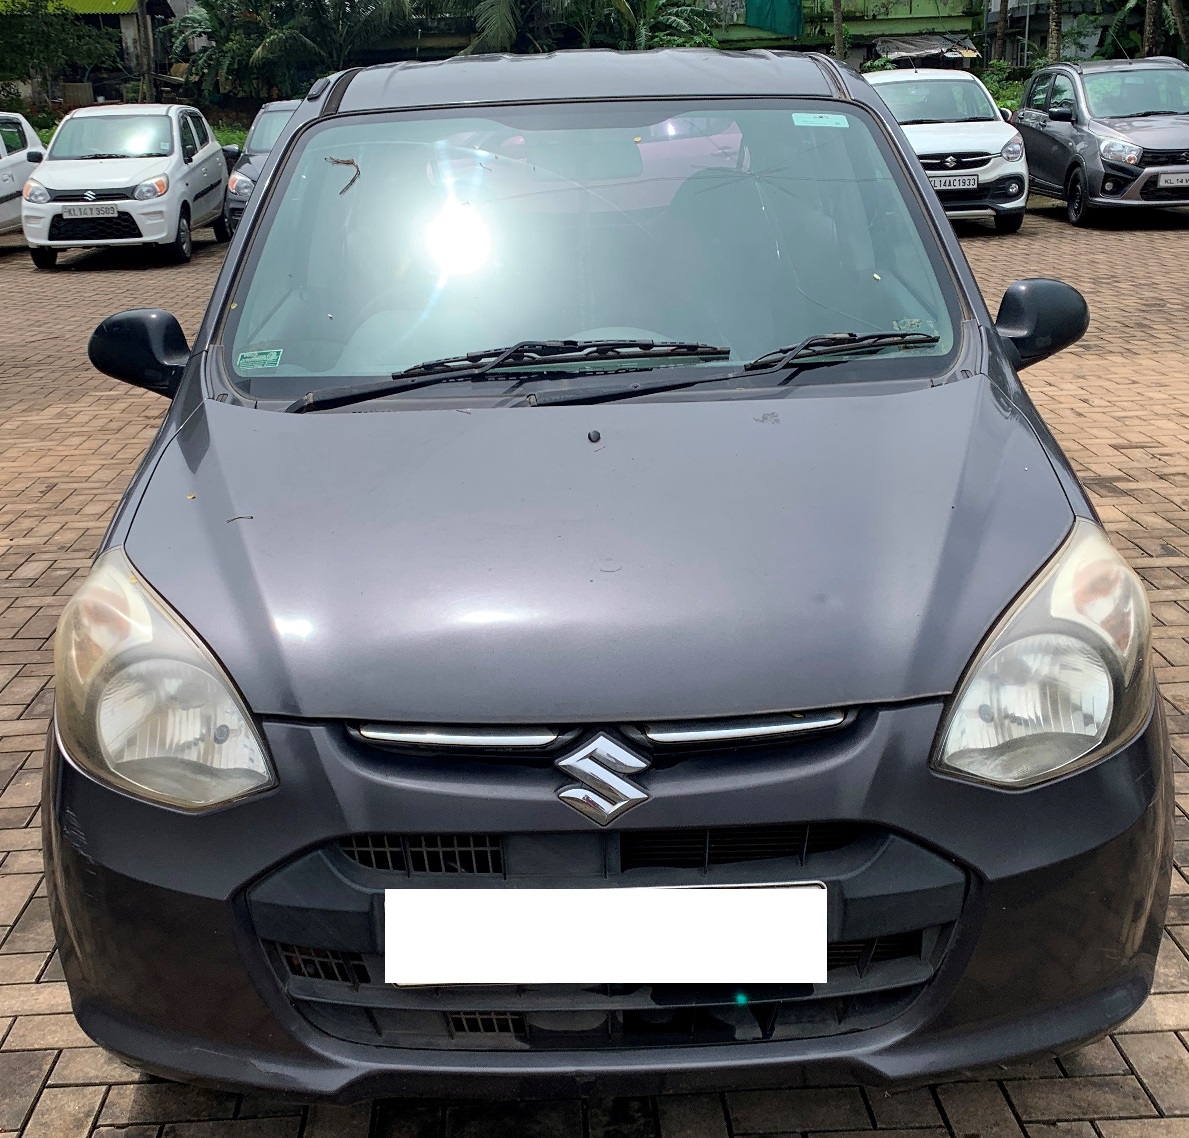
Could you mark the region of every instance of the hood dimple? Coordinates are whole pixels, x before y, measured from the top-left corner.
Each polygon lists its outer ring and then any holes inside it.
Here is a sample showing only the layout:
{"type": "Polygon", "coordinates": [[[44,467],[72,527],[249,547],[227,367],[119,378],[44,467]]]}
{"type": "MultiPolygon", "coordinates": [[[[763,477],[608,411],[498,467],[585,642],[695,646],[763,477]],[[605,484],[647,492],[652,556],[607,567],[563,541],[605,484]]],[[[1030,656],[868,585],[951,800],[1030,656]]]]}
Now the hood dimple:
{"type": "Polygon", "coordinates": [[[478,723],[632,722],[888,702],[950,692],[987,629],[1064,538],[1073,513],[1032,429],[982,377],[935,387],[870,395],[815,388],[781,400],[719,400],[554,407],[285,415],[207,402],[161,455],[125,542],[132,562],[211,646],[257,712],[327,719],[478,723]]]}

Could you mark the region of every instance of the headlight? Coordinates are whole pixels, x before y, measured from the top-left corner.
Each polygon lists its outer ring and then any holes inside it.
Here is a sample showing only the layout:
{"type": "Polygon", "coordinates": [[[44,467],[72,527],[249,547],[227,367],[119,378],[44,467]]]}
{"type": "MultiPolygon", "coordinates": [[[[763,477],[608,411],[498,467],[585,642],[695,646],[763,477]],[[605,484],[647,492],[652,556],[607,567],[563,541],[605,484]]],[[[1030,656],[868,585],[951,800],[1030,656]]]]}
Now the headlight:
{"type": "Polygon", "coordinates": [[[71,758],[98,779],[143,798],[191,811],[217,805],[264,789],[276,783],[272,768],[247,708],[217,661],[189,628],[141,578],[119,547],[104,554],[66,607],[58,625],[55,648],[56,722],[61,742],[71,758]]]}
{"type": "Polygon", "coordinates": [[[1004,145],[1001,151],[1001,157],[1008,161],[1016,162],[1022,159],[1024,155],[1024,144],[1021,135],[1017,133],[1004,145]]]}
{"type": "Polygon", "coordinates": [[[47,204],[51,199],[50,195],[46,188],[39,183],[33,180],[28,180],[23,187],[23,198],[33,204],[47,204]]]}
{"type": "Polygon", "coordinates": [[[1102,138],[1099,143],[1100,155],[1104,160],[1131,165],[1138,165],[1142,152],[1142,148],[1119,139],[1109,138],[1102,138]]]}
{"type": "Polygon", "coordinates": [[[1002,618],[969,667],[942,724],[932,762],[937,769],[999,786],[1021,788],[1065,775],[1096,760],[1134,735],[1145,721],[1153,699],[1153,684],[1149,657],[1150,615],[1143,585],[1097,525],[1079,519],[1064,545],[1002,618]]]}
{"type": "Polygon", "coordinates": [[[232,195],[246,199],[250,196],[254,188],[254,184],[252,180],[239,173],[232,173],[229,178],[228,185],[228,192],[232,195]]]}
{"type": "Polygon", "coordinates": [[[161,175],[137,185],[133,195],[136,200],[149,200],[163,196],[169,188],[169,181],[167,175],[161,175]]]}

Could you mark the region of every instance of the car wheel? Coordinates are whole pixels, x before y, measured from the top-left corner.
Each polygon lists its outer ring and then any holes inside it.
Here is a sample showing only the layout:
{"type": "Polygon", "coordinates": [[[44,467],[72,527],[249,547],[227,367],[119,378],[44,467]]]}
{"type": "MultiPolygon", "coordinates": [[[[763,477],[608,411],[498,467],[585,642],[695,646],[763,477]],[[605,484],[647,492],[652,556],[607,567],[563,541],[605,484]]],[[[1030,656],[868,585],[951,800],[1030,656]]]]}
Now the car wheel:
{"type": "Polygon", "coordinates": [[[1085,175],[1080,169],[1075,169],[1071,174],[1067,183],[1066,196],[1066,209],[1068,221],[1075,226],[1086,226],[1090,224],[1091,218],[1091,211],[1089,206],[1085,175]]]}
{"type": "Polygon", "coordinates": [[[218,242],[223,243],[229,242],[233,234],[233,230],[225,213],[221,213],[215,221],[213,225],[213,232],[215,237],[218,242]]]}
{"type": "Polygon", "coordinates": [[[53,270],[56,266],[58,250],[53,248],[43,247],[29,247],[29,252],[34,266],[40,270],[53,270]]]}
{"type": "Polygon", "coordinates": [[[175,237],[167,248],[171,260],[179,264],[184,264],[190,262],[192,255],[192,236],[189,217],[184,208],[179,217],[178,226],[175,237]]]}
{"type": "Polygon", "coordinates": [[[996,233],[1004,235],[1017,233],[1021,229],[1024,219],[1024,210],[1013,213],[1003,213],[997,214],[994,221],[996,233]]]}

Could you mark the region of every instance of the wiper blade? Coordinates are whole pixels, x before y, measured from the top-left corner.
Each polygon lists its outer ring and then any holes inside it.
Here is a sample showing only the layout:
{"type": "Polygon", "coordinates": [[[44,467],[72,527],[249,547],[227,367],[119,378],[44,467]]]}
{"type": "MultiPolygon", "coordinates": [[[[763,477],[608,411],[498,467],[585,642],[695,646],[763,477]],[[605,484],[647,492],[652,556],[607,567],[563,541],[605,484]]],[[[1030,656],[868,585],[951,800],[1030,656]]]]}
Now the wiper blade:
{"type": "Polygon", "coordinates": [[[523,341],[513,345],[428,361],[393,374],[391,379],[368,384],[307,393],[284,410],[295,413],[334,408],[450,382],[476,382],[504,377],[492,373],[511,367],[525,369],[540,363],[598,363],[606,361],[669,358],[724,358],[730,355],[731,348],[692,342],[665,342],[609,339],[592,340],[523,341]]]}
{"type": "Polygon", "coordinates": [[[1137,112],[1132,114],[1119,116],[1113,116],[1119,118],[1136,118],[1166,116],[1177,116],[1189,114],[1189,112],[1174,110],[1148,110],[1137,112]]]}
{"type": "Polygon", "coordinates": [[[799,361],[803,361],[788,378],[808,367],[820,367],[843,361],[824,357],[845,356],[872,352],[891,345],[910,347],[937,343],[941,337],[928,333],[888,331],[866,334],[844,333],[816,335],[790,347],[776,349],[745,364],[743,371],[621,387],[591,386],[533,393],[528,396],[529,404],[535,406],[584,403],[595,404],[688,388],[702,384],[721,382],[780,371],[799,361]]]}

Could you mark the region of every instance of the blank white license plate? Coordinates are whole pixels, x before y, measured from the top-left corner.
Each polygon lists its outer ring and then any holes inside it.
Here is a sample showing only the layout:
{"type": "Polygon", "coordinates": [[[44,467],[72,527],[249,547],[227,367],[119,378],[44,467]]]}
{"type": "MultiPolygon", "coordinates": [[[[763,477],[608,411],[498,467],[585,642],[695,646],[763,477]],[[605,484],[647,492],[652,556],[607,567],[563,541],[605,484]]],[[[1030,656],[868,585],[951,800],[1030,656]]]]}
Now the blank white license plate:
{"type": "Polygon", "coordinates": [[[948,176],[930,177],[930,181],[935,189],[976,189],[979,184],[977,175],[952,175],[948,176]]]}
{"type": "Polygon", "coordinates": [[[385,892],[385,982],[399,985],[634,984],[669,983],[710,984],[825,983],[827,968],[827,889],[821,882],[754,886],[551,889],[513,888],[390,889],[385,892]]]}
{"type": "Polygon", "coordinates": [[[1164,173],[1157,176],[1157,184],[1159,188],[1172,187],[1189,187],[1189,173],[1164,173]]]}
{"type": "Polygon", "coordinates": [[[62,216],[70,218],[116,217],[118,211],[116,205],[64,205],[62,209],[62,216]]]}

